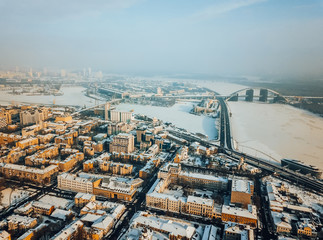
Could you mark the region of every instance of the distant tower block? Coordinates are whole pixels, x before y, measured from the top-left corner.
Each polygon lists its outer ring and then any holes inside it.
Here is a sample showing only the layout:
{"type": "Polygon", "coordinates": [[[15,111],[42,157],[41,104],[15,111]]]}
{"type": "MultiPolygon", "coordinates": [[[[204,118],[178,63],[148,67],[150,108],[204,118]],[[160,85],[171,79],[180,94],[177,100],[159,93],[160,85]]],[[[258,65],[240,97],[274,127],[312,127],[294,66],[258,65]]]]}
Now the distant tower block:
{"type": "Polygon", "coordinates": [[[238,101],[239,96],[238,93],[234,95],[228,100],[231,101],[238,101]]]}
{"type": "Polygon", "coordinates": [[[260,92],[259,101],[263,102],[267,102],[268,98],[268,90],[266,89],[260,89],[260,92]]]}
{"type": "Polygon", "coordinates": [[[157,93],[158,95],[162,95],[163,93],[161,88],[159,86],[157,89],[157,93]]]}
{"type": "Polygon", "coordinates": [[[245,101],[252,102],[253,101],[254,91],[253,89],[248,89],[246,92],[246,94],[245,101]]]}
{"type": "Polygon", "coordinates": [[[106,102],[105,107],[105,120],[109,120],[109,111],[111,107],[111,104],[108,102],[106,102]]]}

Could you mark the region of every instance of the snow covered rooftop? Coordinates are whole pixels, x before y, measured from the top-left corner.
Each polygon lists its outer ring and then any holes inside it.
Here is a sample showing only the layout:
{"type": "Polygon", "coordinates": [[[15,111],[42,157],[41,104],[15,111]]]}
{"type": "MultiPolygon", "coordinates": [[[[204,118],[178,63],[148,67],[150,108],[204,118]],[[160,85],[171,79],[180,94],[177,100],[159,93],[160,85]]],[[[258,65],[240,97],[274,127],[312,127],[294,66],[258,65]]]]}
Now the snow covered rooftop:
{"type": "Polygon", "coordinates": [[[210,199],[208,199],[200,197],[192,196],[188,196],[187,201],[189,203],[195,203],[204,205],[213,206],[214,204],[214,200],[210,199]]]}
{"type": "Polygon", "coordinates": [[[78,231],[78,229],[82,227],[83,225],[83,223],[79,220],[77,220],[73,222],[72,223],[62,230],[51,239],[56,240],[64,240],[69,239],[72,234],[78,231]]]}
{"type": "Polygon", "coordinates": [[[208,175],[200,173],[196,173],[190,172],[182,171],[178,174],[185,176],[191,177],[193,178],[204,179],[209,180],[222,182],[227,183],[228,181],[228,179],[222,177],[218,177],[213,175],[208,175]]]}
{"type": "Polygon", "coordinates": [[[237,179],[233,179],[232,182],[232,191],[248,193],[251,194],[251,187],[253,184],[253,182],[249,180],[237,179]]]}
{"type": "Polygon", "coordinates": [[[222,208],[222,214],[228,214],[236,216],[241,216],[252,219],[257,219],[257,215],[256,208],[254,205],[248,205],[248,209],[246,209],[235,207],[231,207],[227,205],[223,205],[222,208]]]}
{"type": "Polygon", "coordinates": [[[139,225],[158,230],[168,233],[175,236],[179,236],[191,239],[194,234],[195,234],[196,230],[194,226],[181,222],[176,222],[173,220],[164,219],[151,215],[147,216],[139,215],[133,221],[133,225],[135,226],[139,225]]]}
{"type": "Polygon", "coordinates": [[[100,229],[102,230],[106,230],[113,225],[114,221],[114,220],[111,216],[107,215],[109,216],[103,217],[101,218],[96,221],[92,226],[94,228],[100,229]]]}
{"type": "Polygon", "coordinates": [[[58,167],[54,165],[50,165],[47,167],[43,169],[34,168],[32,167],[28,167],[23,165],[11,164],[6,164],[5,163],[4,168],[14,170],[22,171],[26,172],[31,173],[43,174],[51,171],[55,169],[58,171],[58,167]]]}
{"type": "Polygon", "coordinates": [[[60,209],[55,209],[51,215],[51,217],[57,218],[62,220],[65,221],[67,217],[71,215],[72,213],[71,211],[67,211],[60,209]]]}

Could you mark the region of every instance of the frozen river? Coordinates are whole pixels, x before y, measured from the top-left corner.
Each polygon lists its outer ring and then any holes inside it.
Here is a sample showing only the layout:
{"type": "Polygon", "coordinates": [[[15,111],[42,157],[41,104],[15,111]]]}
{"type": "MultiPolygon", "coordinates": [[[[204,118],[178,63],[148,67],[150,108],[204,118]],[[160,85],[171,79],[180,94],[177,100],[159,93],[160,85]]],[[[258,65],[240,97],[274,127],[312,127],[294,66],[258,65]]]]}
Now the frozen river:
{"type": "Polygon", "coordinates": [[[0,91],[0,104],[11,104],[14,100],[14,103],[25,103],[46,104],[53,104],[54,101],[56,105],[63,105],[84,106],[88,107],[90,106],[94,106],[95,102],[94,99],[85,96],[83,91],[87,89],[80,86],[68,87],[62,86],[61,91],[65,94],[61,96],[37,96],[17,95],[13,95],[8,93],[4,91],[0,91]]]}
{"type": "Polygon", "coordinates": [[[283,158],[287,158],[298,159],[308,164],[315,165],[323,170],[323,118],[315,115],[303,110],[287,105],[277,104],[249,103],[241,101],[242,102],[229,102],[229,107],[232,113],[231,124],[232,122],[233,137],[239,150],[260,157],[272,158],[278,161],[283,158]]]}
{"type": "Polygon", "coordinates": [[[204,134],[208,136],[210,140],[217,138],[217,131],[215,125],[215,119],[210,117],[193,115],[188,112],[193,108],[193,103],[189,102],[183,102],[177,103],[171,107],[165,107],[144,105],[128,104],[121,104],[117,106],[117,110],[126,111],[134,110],[135,113],[142,114],[146,115],[150,117],[155,117],[164,121],[165,122],[170,122],[178,127],[183,128],[191,132],[196,133],[200,133],[204,134]]]}

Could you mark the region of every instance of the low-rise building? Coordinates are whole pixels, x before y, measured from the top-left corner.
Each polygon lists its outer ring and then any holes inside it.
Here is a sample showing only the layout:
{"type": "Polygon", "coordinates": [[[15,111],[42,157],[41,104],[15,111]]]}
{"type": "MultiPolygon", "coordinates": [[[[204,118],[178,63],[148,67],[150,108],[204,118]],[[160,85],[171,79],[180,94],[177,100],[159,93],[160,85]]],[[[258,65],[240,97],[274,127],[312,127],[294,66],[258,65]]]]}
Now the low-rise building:
{"type": "Polygon", "coordinates": [[[41,169],[14,164],[4,164],[0,169],[3,175],[7,178],[17,178],[21,180],[26,180],[40,184],[47,184],[51,182],[57,174],[59,170],[57,166],[51,165],[43,169],[41,169]]]}
{"type": "Polygon", "coordinates": [[[95,195],[94,195],[87,193],[83,193],[79,192],[74,198],[75,202],[75,205],[78,207],[82,207],[86,205],[87,203],[95,201],[95,195]]]}
{"type": "Polygon", "coordinates": [[[22,148],[20,149],[24,149],[30,146],[34,145],[38,145],[39,141],[38,138],[32,137],[33,138],[29,138],[19,141],[20,142],[16,142],[16,146],[22,148]]]}
{"type": "Polygon", "coordinates": [[[80,220],[76,220],[63,229],[61,231],[51,238],[51,240],[60,240],[64,239],[68,240],[73,239],[81,239],[83,227],[84,225],[80,220]]]}
{"type": "Polygon", "coordinates": [[[9,232],[11,230],[16,231],[30,229],[37,225],[37,220],[38,219],[25,216],[15,215],[16,214],[12,215],[7,218],[8,224],[8,228],[9,232]]]}
{"type": "Polygon", "coordinates": [[[231,207],[227,205],[223,205],[222,208],[222,212],[221,217],[222,221],[227,222],[235,222],[241,224],[249,225],[254,228],[257,226],[257,215],[256,206],[252,205],[248,205],[248,209],[244,209],[236,207],[231,207]]]}
{"type": "Polygon", "coordinates": [[[98,186],[101,181],[101,179],[95,178],[89,178],[79,177],[76,175],[67,173],[63,173],[59,175],[58,175],[57,179],[58,187],[59,189],[71,191],[75,192],[90,193],[94,193],[92,189],[96,186],[98,186]]]}
{"type": "Polygon", "coordinates": [[[231,196],[231,203],[236,203],[234,204],[240,205],[245,208],[247,208],[249,204],[253,203],[251,201],[254,189],[254,185],[253,181],[241,179],[236,179],[235,177],[232,181],[231,196]]]}
{"type": "Polygon", "coordinates": [[[11,240],[11,234],[10,234],[6,231],[5,230],[1,230],[0,233],[0,240],[11,240]]]}
{"type": "Polygon", "coordinates": [[[274,224],[274,228],[277,233],[290,233],[292,229],[291,220],[290,215],[286,213],[282,213],[271,211],[271,216],[274,224]]]}
{"type": "Polygon", "coordinates": [[[316,239],[317,235],[318,234],[316,229],[312,223],[311,224],[310,219],[301,219],[301,221],[297,222],[296,226],[297,230],[297,236],[301,238],[305,238],[316,239]]]}
{"type": "Polygon", "coordinates": [[[193,238],[197,230],[194,225],[187,222],[182,221],[173,218],[171,219],[164,218],[155,216],[145,212],[141,212],[134,218],[131,224],[132,228],[144,228],[161,233],[170,239],[187,239],[189,240],[193,238]]]}
{"type": "Polygon", "coordinates": [[[34,213],[43,215],[47,215],[47,216],[51,215],[51,214],[54,210],[54,206],[50,204],[45,203],[37,201],[35,201],[32,203],[33,211],[34,213]]]}
{"type": "Polygon", "coordinates": [[[129,175],[131,174],[133,169],[133,165],[129,164],[117,163],[118,162],[104,161],[100,161],[99,163],[99,167],[101,171],[108,172],[110,172],[114,174],[125,175],[129,175]]]}
{"type": "Polygon", "coordinates": [[[223,238],[225,240],[253,240],[255,239],[254,234],[254,230],[249,227],[251,226],[247,225],[243,225],[235,223],[230,222],[226,224],[225,223],[223,238]]]}

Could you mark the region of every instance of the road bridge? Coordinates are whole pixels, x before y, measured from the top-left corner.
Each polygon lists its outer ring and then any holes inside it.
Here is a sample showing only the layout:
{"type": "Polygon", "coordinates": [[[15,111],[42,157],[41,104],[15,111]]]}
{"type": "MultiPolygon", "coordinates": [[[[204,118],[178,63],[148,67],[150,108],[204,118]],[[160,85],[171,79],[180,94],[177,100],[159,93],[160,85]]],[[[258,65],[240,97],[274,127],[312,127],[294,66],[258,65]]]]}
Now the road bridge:
{"type": "Polygon", "coordinates": [[[114,104],[119,103],[123,100],[121,99],[113,99],[115,100],[108,101],[105,103],[104,103],[90,107],[82,109],[78,111],[73,113],[73,114],[70,115],[73,116],[74,116],[83,112],[94,109],[99,108],[105,106],[106,103],[110,103],[111,105],[114,104]]]}

